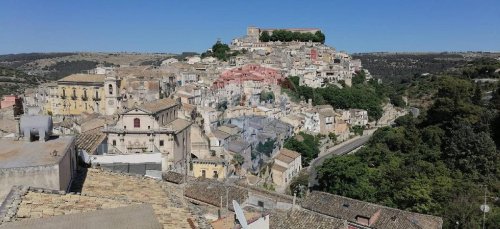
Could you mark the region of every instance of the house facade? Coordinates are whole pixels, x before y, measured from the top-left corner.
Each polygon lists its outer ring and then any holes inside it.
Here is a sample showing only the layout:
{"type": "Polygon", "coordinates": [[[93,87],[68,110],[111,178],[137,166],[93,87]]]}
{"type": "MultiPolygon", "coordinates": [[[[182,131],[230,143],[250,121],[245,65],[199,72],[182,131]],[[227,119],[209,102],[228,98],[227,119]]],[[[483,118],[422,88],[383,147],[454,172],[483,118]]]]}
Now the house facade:
{"type": "Polygon", "coordinates": [[[114,126],[107,126],[103,128],[103,132],[107,134],[108,154],[126,154],[149,153],[162,153],[162,170],[173,170],[183,172],[190,157],[190,129],[191,123],[185,120],[177,118],[178,112],[180,105],[177,101],[167,98],[144,104],[121,113],[117,122],[114,126]]]}
{"type": "Polygon", "coordinates": [[[279,152],[274,159],[274,163],[271,169],[272,179],[275,184],[281,187],[286,186],[290,183],[293,177],[297,176],[302,168],[301,160],[301,156],[298,152],[290,150],[283,148],[279,152]]]}

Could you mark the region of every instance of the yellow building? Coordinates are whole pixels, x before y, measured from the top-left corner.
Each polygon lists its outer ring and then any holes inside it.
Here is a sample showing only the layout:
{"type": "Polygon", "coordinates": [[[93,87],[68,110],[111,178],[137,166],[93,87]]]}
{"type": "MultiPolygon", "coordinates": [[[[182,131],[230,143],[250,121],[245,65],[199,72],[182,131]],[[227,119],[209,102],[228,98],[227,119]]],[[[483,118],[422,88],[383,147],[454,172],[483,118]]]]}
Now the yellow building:
{"type": "Polygon", "coordinates": [[[201,177],[215,179],[225,179],[227,175],[227,164],[224,160],[220,159],[193,159],[192,162],[192,172],[194,177],[201,177]]]}
{"type": "Polygon", "coordinates": [[[50,95],[45,108],[46,113],[54,115],[79,115],[84,112],[89,113],[97,113],[111,115],[115,113],[119,106],[119,97],[118,92],[119,82],[114,76],[103,74],[73,74],[57,81],[57,85],[50,87],[50,95]]]}

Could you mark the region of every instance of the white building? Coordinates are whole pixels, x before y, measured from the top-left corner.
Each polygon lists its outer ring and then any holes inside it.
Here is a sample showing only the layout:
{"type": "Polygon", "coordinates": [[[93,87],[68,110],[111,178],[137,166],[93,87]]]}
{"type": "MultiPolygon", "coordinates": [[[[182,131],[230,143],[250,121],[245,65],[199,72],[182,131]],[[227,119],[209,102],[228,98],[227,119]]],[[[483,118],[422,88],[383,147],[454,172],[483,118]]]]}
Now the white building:
{"type": "Polygon", "coordinates": [[[144,104],[138,107],[130,109],[119,115],[119,119],[115,126],[108,126],[104,127],[103,132],[107,134],[108,154],[158,153],[162,153],[162,170],[175,170],[181,172],[185,170],[190,156],[190,129],[191,123],[185,120],[176,118],[180,105],[177,101],[167,98],[144,104]]]}

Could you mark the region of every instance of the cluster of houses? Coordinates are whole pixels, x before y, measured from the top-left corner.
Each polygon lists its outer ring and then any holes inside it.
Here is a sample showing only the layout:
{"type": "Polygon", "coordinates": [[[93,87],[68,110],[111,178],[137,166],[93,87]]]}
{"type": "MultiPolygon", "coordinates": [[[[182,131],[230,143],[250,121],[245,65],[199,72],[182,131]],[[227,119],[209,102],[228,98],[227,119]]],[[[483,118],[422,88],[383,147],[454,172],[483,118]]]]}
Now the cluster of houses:
{"type": "MultiPolygon", "coordinates": [[[[190,56],[183,60],[171,58],[165,60],[158,66],[99,67],[86,73],[69,75],[53,83],[44,84],[26,94],[24,106],[35,114],[52,115],[54,122],[54,132],[63,135],[76,134],[86,153],[93,156],[89,159],[90,163],[114,169],[121,169],[118,163],[136,166],[148,164],[160,171],[174,171],[191,175],[224,179],[231,174],[245,175],[248,171],[257,172],[265,165],[273,162],[287,137],[302,131],[314,134],[324,134],[335,133],[339,142],[351,138],[350,126],[366,126],[368,122],[367,112],[363,110],[340,110],[327,105],[314,107],[307,103],[294,103],[281,90],[280,83],[289,75],[300,76],[300,83],[312,87],[323,87],[326,82],[337,83],[342,80],[349,87],[353,72],[361,70],[361,62],[328,46],[315,42],[260,42],[256,36],[261,33],[261,29],[248,28],[247,36],[232,40],[231,49],[241,51],[240,55],[232,57],[229,61],[220,61],[213,57],[190,56]],[[256,154],[256,147],[271,139],[276,142],[270,155],[256,154]],[[227,121],[246,120],[239,123],[249,122],[247,126],[232,127],[227,121]],[[258,126],[266,127],[270,122],[279,123],[282,129],[269,130],[258,126]],[[240,165],[233,163],[236,154],[245,159],[240,165]],[[252,120],[255,116],[266,118],[252,120]],[[271,94],[270,98],[262,95],[271,94]]],[[[145,175],[149,169],[142,170],[145,175]]],[[[279,186],[284,184],[274,182],[279,186]]]]}
{"type": "MultiPolygon", "coordinates": [[[[281,90],[280,84],[288,76],[299,76],[301,85],[312,87],[323,87],[327,85],[350,86],[353,73],[362,69],[361,62],[318,42],[259,42],[258,36],[263,30],[251,26],[246,37],[234,39],[230,47],[242,53],[225,62],[212,57],[191,56],[183,60],[171,58],[162,61],[161,66],[98,67],[85,73],[72,74],[54,82],[41,85],[37,88],[27,90],[23,96],[5,96],[0,104],[0,142],[8,148],[0,150],[0,199],[11,195],[11,187],[17,185],[70,192],[81,167],[90,166],[114,172],[134,174],[162,180],[174,173],[175,183],[192,182],[186,187],[185,199],[204,202],[204,197],[198,197],[190,190],[211,182],[193,181],[194,178],[211,180],[217,182],[233,177],[250,186],[270,182],[277,192],[284,193],[292,180],[302,169],[301,153],[282,148],[287,139],[300,132],[327,135],[334,132],[339,142],[354,136],[349,130],[354,126],[370,126],[367,111],[358,109],[342,110],[328,105],[312,106],[311,101],[294,103],[281,90]]],[[[330,220],[311,210],[298,210],[293,213],[312,219],[321,218],[323,223],[334,228],[352,228],[345,225],[371,226],[369,221],[347,223],[350,219],[330,220]]],[[[282,206],[273,198],[284,199],[288,210],[295,209],[295,201],[289,196],[273,193],[270,199],[262,200],[252,197],[247,200],[257,207],[271,204],[272,209],[282,206]]],[[[287,216],[277,214],[275,225],[285,225],[287,216]]],[[[257,221],[269,224],[269,214],[261,214],[257,221]]],[[[214,223],[212,228],[233,228],[221,223],[214,223]]],[[[214,222],[224,222],[220,215],[214,222]]],[[[298,32],[318,31],[305,29],[298,32]]]]}

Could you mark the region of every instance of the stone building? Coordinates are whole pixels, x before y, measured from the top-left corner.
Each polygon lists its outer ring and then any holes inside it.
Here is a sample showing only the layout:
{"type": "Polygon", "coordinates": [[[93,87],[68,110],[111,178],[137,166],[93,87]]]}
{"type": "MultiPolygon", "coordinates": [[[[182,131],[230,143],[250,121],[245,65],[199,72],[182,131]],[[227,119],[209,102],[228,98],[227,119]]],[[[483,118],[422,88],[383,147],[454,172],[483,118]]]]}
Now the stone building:
{"type": "Polygon", "coordinates": [[[228,163],[224,160],[219,158],[213,157],[215,158],[203,159],[193,159],[192,162],[192,175],[195,177],[199,177],[215,179],[220,179],[218,180],[225,179],[228,175],[228,163]]]}
{"type": "Polygon", "coordinates": [[[75,137],[60,137],[58,138],[49,140],[45,142],[39,141],[30,142],[6,139],[1,139],[0,144],[3,148],[0,151],[0,201],[1,203],[14,185],[25,185],[56,190],[69,191],[70,184],[74,176],[74,171],[76,171],[76,162],[75,137]]]}
{"type": "Polygon", "coordinates": [[[103,132],[107,134],[108,154],[123,154],[146,153],[162,153],[162,170],[166,170],[187,171],[185,166],[189,163],[190,153],[190,129],[191,123],[185,120],[177,118],[180,105],[176,100],[166,98],[138,106],[130,109],[120,114],[116,125],[103,127],[103,132]]]}
{"type": "Polygon", "coordinates": [[[302,168],[301,160],[301,156],[298,152],[290,150],[283,148],[279,152],[274,159],[274,163],[271,169],[272,178],[274,183],[280,187],[284,187],[288,185],[292,179],[294,177],[299,174],[299,173],[302,168]]]}
{"type": "Polygon", "coordinates": [[[49,94],[44,109],[45,113],[56,115],[79,115],[84,112],[89,113],[96,113],[108,115],[113,115],[120,106],[120,97],[118,92],[118,88],[121,82],[112,74],[74,74],[58,80],[56,85],[52,85],[48,87],[49,94]]]}

